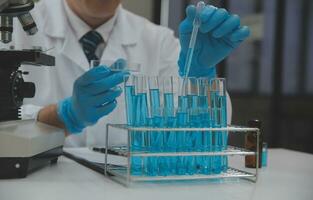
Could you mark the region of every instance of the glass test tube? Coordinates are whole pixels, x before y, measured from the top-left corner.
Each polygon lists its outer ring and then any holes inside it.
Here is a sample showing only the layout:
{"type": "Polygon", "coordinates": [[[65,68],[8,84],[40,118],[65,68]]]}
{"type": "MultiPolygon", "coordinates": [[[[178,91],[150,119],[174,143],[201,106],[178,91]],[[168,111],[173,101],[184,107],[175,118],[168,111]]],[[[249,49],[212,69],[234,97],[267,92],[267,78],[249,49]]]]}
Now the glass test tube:
{"type": "Polygon", "coordinates": [[[268,144],[264,142],[263,141],[262,150],[262,167],[267,167],[268,157],[268,144]]]}
{"type": "MultiPolygon", "coordinates": [[[[187,92],[189,104],[189,127],[193,128],[197,128],[201,127],[200,102],[199,89],[199,80],[195,78],[189,78],[188,82],[188,90],[187,92]]],[[[188,135],[189,137],[187,141],[190,141],[191,143],[188,142],[188,148],[189,148],[191,144],[191,148],[187,150],[191,151],[195,151],[198,152],[202,151],[203,146],[202,145],[202,133],[199,131],[195,132],[192,132],[188,135]]],[[[193,174],[200,171],[200,169],[203,163],[203,157],[201,156],[197,156],[193,157],[188,157],[192,160],[190,160],[189,170],[187,169],[188,174],[193,174]]]]}
{"type": "MultiPolygon", "coordinates": [[[[174,84],[176,81],[174,77],[163,77],[162,81],[163,83],[163,87],[162,89],[164,106],[163,111],[164,121],[164,125],[169,128],[173,128],[177,126],[177,121],[175,112],[174,89],[174,84]]],[[[164,151],[167,152],[175,152],[177,147],[176,134],[177,133],[173,131],[169,131],[164,134],[164,151]]],[[[168,173],[171,174],[176,174],[176,166],[177,158],[175,157],[169,157],[167,158],[166,158],[168,169],[168,173]]]]}
{"type": "MultiPolygon", "coordinates": [[[[213,127],[219,128],[228,126],[227,125],[227,113],[226,98],[225,79],[217,78],[216,79],[212,79],[210,82],[211,104],[212,113],[213,127]]],[[[227,147],[228,133],[223,131],[224,132],[215,132],[213,135],[214,150],[217,151],[221,151],[226,149],[227,147]]],[[[222,171],[226,170],[228,166],[228,163],[227,156],[215,156],[213,159],[213,169],[214,173],[219,173],[222,171]]]]}
{"type": "MultiPolygon", "coordinates": [[[[212,127],[211,111],[210,102],[210,79],[208,78],[200,78],[198,79],[199,83],[199,99],[200,119],[201,127],[207,128],[212,127]]],[[[212,132],[210,131],[204,131],[202,134],[202,151],[208,152],[212,151],[212,132]]],[[[211,174],[212,172],[212,157],[210,156],[206,156],[202,157],[202,163],[200,166],[200,173],[205,174],[211,174]]]]}
{"type": "MultiPolygon", "coordinates": [[[[146,77],[142,76],[135,76],[135,95],[133,100],[134,104],[134,123],[133,121],[134,126],[141,127],[148,126],[148,110],[147,93],[148,91],[146,77]]],[[[145,132],[141,132],[133,131],[131,136],[132,150],[135,151],[143,151],[146,149],[145,146],[145,138],[146,134],[145,132]]],[[[133,157],[132,160],[132,164],[131,171],[133,175],[141,175],[143,171],[143,165],[144,161],[142,158],[138,157],[133,157]]]]}
{"type": "MultiPolygon", "coordinates": [[[[176,111],[177,125],[178,128],[184,128],[188,127],[188,107],[187,86],[186,81],[187,83],[187,78],[183,78],[185,79],[178,79],[178,85],[179,90],[177,94],[178,94],[178,107],[176,111]]],[[[187,152],[186,139],[187,132],[183,131],[184,132],[176,133],[177,148],[177,152],[187,152]]],[[[177,158],[176,173],[179,175],[185,175],[186,173],[187,162],[187,158],[185,157],[178,156],[177,158]]]]}
{"type": "Polygon", "coordinates": [[[134,122],[135,112],[136,108],[134,104],[135,90],[135,76],[131,75],[124,78],[124,86],[125,98],[126,110],[126,114],[127,124],[131,126],[135,125],[134,124],[134,122]]]}
{"type": "MultiPolygon", "coordinates": [[[[135,120],[137,107],[136,106],[135,85],[135,81],[136,77],[131,75],[132,76],[125,77],[124,80],[125,101],[126,107],[126,114],[127,124],[130,126],[135,126],[135,120]]],[[[137,165],[141,163],[140,158],[131,158],[131,173],[134,175],[140,175],[141,167],[137,165]]],[[[130,145],[131,151],[135,151],[139,149],[140,149],[137,144],[141,142],[136,140],[138,136],[137,136],[136,132],[132,131],[128,134],[131,134],[131,143],[130,145]]]]}
{"type": "MultiPolygon", "coordinates": [[[[148,78],[149,93],[149,97],[150,103],[149,108],[151,116],[151,126],[159,128],[163,127],[164,122],[163,117],[163,113],[161,107],[160,94],[160,90],[158,77],[154,76],[148,78]]],[[[151,176],[163,173],[164,169],[164,158],[160,157],[161,158],[154,157],[148,159],[148,174],[151,176]]],[[[157,131],[153,131],[149,133],[150,149],[149,147],[150,151],[155,152],[161,152],[163,147],[163,135],[161,132],[157,131]]]]}

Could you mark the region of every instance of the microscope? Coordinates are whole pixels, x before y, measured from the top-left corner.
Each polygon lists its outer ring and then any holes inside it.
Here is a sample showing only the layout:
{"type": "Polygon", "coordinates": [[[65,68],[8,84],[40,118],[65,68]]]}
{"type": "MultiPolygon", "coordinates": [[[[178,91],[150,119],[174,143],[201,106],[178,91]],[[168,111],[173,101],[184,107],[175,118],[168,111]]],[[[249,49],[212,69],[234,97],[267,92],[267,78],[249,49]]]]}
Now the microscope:
{"type": "MultiPolygon", "coordinates": [[[[28,72],[24,72],[19,69],[22,64],[34,65],[34,67],[47,66],[55,66],[55,58],[42,52],[41,50],[29,49],[22,50],[2,49],[0,52],[0,179],[20,178],[24,178],[30,173],[50,164],[55,164],[62,153],[62,149],[64,141],[64,131],[60,129],[32,120],[21,120],[21,108],[24,98],[31,98],[35,96],[35,84],[31,82],[25,82],[22,76],[27,76],[28,72]]],[[[0,0],[0,41],[4,43],[8,43],[12,41],[13,25],[13,18],[17,17],[27,35],[33,35],[38,31],[35,23],[29,11],[34,8],[34,2],[31,0],[0,0]]]]}

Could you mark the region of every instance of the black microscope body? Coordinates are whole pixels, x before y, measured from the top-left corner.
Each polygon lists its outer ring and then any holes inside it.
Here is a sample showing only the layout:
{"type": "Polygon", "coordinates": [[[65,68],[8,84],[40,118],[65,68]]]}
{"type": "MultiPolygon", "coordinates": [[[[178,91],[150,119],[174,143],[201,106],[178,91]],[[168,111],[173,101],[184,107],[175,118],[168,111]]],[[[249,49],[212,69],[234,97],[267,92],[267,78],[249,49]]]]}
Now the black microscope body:
{"type": "MultiPolygon", "coordinates": [[[[31,98],[35,96],[35,84],[31,82],[25,82],[23,77],[29,73],[20,69],[23,64],[38,66],[55,66],[55,58],[35,48],[38,50],[28,49],[21,50],[7,49],[0,49],[0,179],[21,178],[26,177],[29,173],[48,165],[57,162],[59,156],[62,155],[62,151],[64,140],[64,131],[58,128],[54,127],[32,120],[21,120],[21,108],[24,98],[31,98]]],[[[12,41],[13,25],[13,18],[17,17],[27,35],[33,35],[38,31],[35,23],[29,11],[34,8],[34,2],[31,0],[0,0],[0,41],[4,43],[8,43],[12,41]]]]}
{"type": "Polygon", "coordinates": [[[0,50],[0,115],[0,121],[18,120],[21,119],[20,112],[20,107],[23,103],[23,98],[30,98],[34,97],[35,93],[35,84],[31,82],[24,82],[23,75],[28,75],[28,72],[23,72],[19,69],[22,64],[53,66],[55,65],[55,61],[54,57],[45,54],[39,51],[33,50],[0,50]]]}

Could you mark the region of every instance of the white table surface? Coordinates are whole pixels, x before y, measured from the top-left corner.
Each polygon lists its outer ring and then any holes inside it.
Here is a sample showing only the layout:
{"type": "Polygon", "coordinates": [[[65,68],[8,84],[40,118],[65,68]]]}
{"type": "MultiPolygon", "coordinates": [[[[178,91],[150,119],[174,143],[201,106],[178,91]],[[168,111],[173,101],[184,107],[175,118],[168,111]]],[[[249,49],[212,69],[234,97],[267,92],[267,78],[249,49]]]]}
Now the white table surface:
{"type": "Polygon", "coordinates": [[[20,199],[43,200],[102,200],[110,199],[111,200],[121,199],[134,200],[155,200],[159,199],[184,200],[201,200],[206,199],[215,200],[219,199],[228,200],[290,200],[313,200],[313,155],[281,149],[271,149],[269,152],[269,166],[261,171],[257,184],[242,180],[224,183],[182,183],[173,185],[169,184],[140,184],[127,188],[99,174],[64,157],[60,157],[58,165],[47,167],[30,175],[26,179],[6,180],[0,180],[0,200],[16,200],[20,199]]]}

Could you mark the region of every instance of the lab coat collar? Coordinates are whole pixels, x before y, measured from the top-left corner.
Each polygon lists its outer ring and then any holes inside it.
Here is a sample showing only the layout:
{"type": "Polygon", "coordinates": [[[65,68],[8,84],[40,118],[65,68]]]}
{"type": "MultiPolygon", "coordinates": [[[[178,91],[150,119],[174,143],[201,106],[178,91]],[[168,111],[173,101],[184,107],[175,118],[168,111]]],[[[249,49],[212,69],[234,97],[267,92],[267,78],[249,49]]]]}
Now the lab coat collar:
{"type": "MultiPolygon", "coordinates": [[[[63,42],[61,52],[62,56],[63,55],[82,68],[86,71],[89,69],[89,64],[86,58],[80,45],[76,39],[76,37],[73,37],[74,34],[72,29],[69,24],[68,18],[67,18],[65,9],[63,4],[65,0],[42,0],[42,6],[44,6],[42,12],[45,13],[42,27],[44,32],[47,36],[52,38],[61,39],[63,42]],[[74,52],[73,49],[77,49],[74,52]]],[[[70,67],[69,65],[65,67],[70,67]]]]}
{"type": "Polygon", "coordinates": [[[44,0],[43,2],[39,2],[44,4],[44,14],[45,12],[44,18],[44,22],[43,26],[44,30],[44,33],[51,37],[58,38],[64,38],[69,27],[69,23],[67,18],[66,15],[64,6],[62,0],[52,0],[54,1],[48,0],[44,0]]]}
{"type": "MultiPolygon", "coordinates": [[[[140,34],[143,29],[143,24],[139,17],[134,15],[125,9],[121,6],[120,11],[118,14],[116,24],[112,32],[109,40],[114,40],[118,41],[122,45],[135,45],[140,38],[140,34]]],[[[48,0],[44,0],[46,13],[44,21],[45,21],[44,26],[44,32],[51,37],[60,38],[65,38],[68,33],[68,29],[70,29],[68,20],[66,16],[65,9],[62,0],[53,0],[55,1],[48,0]]]]}
{"type": "Polygon", "coordinates": [[[90,64],[89,64],[87,59],[81,47],[79,42],[76,39],[76,37],[72,37],[73,33],[72,29],[67,30],[69,31],[64,40],[63,47],[61,50],[61,54],[65,56],[82,68],[84,71],[88,71],[89,69],[90,64]]]}
{"type": "Polygon", "coordinates": [[[133,45],[137,43],[140,38],[140,33],[142,32],[144,25],[143,26],[144,23],[139,19],[141,18],[133,14],[121,7],[120,9],[121,9],[117,17],[116,25],[114,28],[110,39],[113,40],[119,41],[123,45],[133,45]]]}

